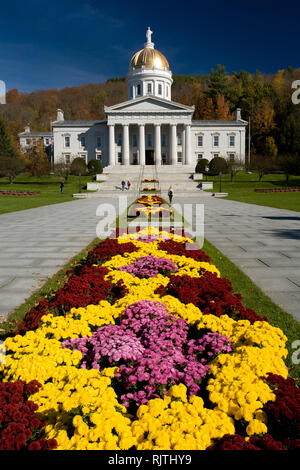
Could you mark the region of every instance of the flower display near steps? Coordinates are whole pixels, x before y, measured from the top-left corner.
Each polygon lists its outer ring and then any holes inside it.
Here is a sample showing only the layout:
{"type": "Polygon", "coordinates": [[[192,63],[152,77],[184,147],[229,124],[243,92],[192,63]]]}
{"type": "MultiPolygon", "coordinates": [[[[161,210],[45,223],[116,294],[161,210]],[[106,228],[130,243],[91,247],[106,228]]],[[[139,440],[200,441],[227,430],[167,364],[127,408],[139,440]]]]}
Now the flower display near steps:
{"type": "MultiPolygon", "coordinates": [[[[230,281],[224,279],[203,250],[185,248],[194,244],[190,238],[149,227],[131,235],[124,234],[116,239],[100,242],[75,272],[69,272],[69,280],[52,298],[42,301],[29,311],[19,326],[17,334],[5,340],[6,360],[0,367],[0,377],[4,388],[36,383],[29,398],[35,404],[30,412],[35,414],[35,420],[23,437],[22,448],[123,450],[130,449],[145,450],[264,449],[275,448],[279,450],[299,448],[299,390],[288,374],[284,361],[287,351],[285,346],[287,339],[281,330],[245,307],[239,294],[234,293],[230,281]],[[40,429],[35,443],[32,425],[40,429]]],[[[22,405],[14,417],[8,415],[3,426],[3,414],[8,399],[1,399],[0,387],[0,443],[6,438],[8,425],[27,419],[22,405]]]]}

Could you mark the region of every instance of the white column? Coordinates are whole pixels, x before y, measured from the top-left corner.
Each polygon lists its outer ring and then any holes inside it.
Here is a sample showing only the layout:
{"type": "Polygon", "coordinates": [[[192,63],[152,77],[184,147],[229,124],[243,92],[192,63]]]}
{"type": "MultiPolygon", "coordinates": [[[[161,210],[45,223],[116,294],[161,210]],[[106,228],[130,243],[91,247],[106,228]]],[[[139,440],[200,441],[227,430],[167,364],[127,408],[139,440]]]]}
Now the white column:
{"type": "Polygon", "coordinates": [[[145,126],[143,125],[139,125],[139,164],[141,165],[145,165],[145,126]]]}
{"type": "Polygon", "coordinates": [[[109,165],[111,166],[115,166],[115,126],[113,125],[109,125],[109,165]]]}
{"type": "Polygon", "coordinates": [[[125,124],[127,125],[123,125],[123,146],[122,150],[123,164],[125,165],[129,165],[129,125],[125,124]]]}
{"type": "Polygon", "coordinates": [[[161,127],[159,124],[155,124],[155,161],[156,165],[161,165],[161,127]]]}
{"type": "Polygon", "coordinates": [[[190,165],[192,164],[191,145],[191,125],[189,124],[187,124],[185,128],[185,164],[190,165]]]}
{"type": "Polygon", "coordinates": [[[182,162],[184,166],[186,163],[186,157],[185,146],[186,136],[185,127],[183,127],[182,136],[182,162]]]}
{"type": "Polygon", "coordinates": [[[176,165],[177,161],[177,129],[176,124],[171,124],[170,128],[171,128],[170,136],[171,138],[171,163],[172,165],[176,165]]]}

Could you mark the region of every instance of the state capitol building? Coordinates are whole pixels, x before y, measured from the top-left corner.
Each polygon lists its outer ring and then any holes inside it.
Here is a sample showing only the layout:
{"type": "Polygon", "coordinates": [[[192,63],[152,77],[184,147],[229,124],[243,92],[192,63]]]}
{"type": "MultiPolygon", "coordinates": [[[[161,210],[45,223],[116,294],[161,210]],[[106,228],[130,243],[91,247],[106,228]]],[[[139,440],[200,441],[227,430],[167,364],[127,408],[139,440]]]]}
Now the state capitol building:
{"type": "MultiPolygon", "coordinates": [[[[77,157],[83,158],[87,162],[94,158],[101,160],[103,167],[107,167],[139,165],[168,165],[195,168],[197,161],[203,158],[210,160],[216,156],[245,162],[245,133],[247,122],[241,118],[241,109],[236,109],[233,120],[193,120],[194,106],[188,106],[172,101],[172,73],[168,62],[164,55],[155,48],[152,39],[152,31],[148,28],[144,48],[135,53],[130,62],[126,80],[128,91],[128,100],[119,104],[103,107],[107,117],[105,121],[64,120],[64,111],[58,108],[56,121],[52,122],[52,133],[37,138],[51,139],[53,143],[53,163],[61,161],[70,162],[77,157]]],[[[28,127],[23,133],[19,134],[21,145],[24,149],[33,134],[28,127]]]]}

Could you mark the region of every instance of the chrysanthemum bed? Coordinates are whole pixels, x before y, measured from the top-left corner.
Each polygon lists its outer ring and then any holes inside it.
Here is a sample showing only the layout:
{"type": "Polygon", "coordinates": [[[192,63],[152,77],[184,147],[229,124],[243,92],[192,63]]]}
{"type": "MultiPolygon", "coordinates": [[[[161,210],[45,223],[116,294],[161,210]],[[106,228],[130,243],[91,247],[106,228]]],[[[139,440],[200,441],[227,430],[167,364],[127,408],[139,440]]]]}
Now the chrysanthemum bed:
{"type": "Polygon", "coordinates": [[[290,378],[284,362],[287,352],[285,345],[287,339],[281,330],[270,325],[267,318],[261,318],[252,310],[245,308],[240,295],[234,293],[230,282],[223,278],[204,252],[193,245],[192,240],[173,233],[161,232],[153,228],[130,236],[125,234],[116,239],[103,241],[90,253],[77,271],[69,272],[68,282],[50,299],[42,301],[26,315],[15,336],[6,339],[7,358],[0,368],[0,449],[75,449],[136,450],[274,449],[299,448],[299,390],[290,378]]]}

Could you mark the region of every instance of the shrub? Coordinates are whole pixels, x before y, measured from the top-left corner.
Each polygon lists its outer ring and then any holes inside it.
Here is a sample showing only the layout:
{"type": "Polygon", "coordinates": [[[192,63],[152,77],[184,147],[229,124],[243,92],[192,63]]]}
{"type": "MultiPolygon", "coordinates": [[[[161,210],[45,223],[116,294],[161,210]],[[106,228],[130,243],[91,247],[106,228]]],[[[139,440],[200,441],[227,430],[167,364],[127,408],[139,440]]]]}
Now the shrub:
{"type": "Polygon", "coordinates": [[[70,174],[77,175],[81,174],[85,174],[87,171],[87,166],[83,158],[79,157],[76,157],[72,162],[70,166],[70,174]]]}
{"type": "Polygon", "coordinates": [[[228,165],[225,159],[221,157],[214,157],[209,163],[209,171],[211,175],[216,175],[220,173],[220,172],[224,173],[228,173],[228,165]]]}
{"type": "Polygon", "coordinates": [[[88,162],[88,167],[89,173],[93,175],[98,174],[102,174],[103,170],[102,165],[100,161],[96,159],[93,159],[88,162]]]}
{"type": "Polygon", "coordinates": [[[198,173],[206,173],[206,167],[210,166],[209,165],[209,161],[206,159],[202,159],[198,161],[196,166],[195,168],[195,172],[198,173]]]}

